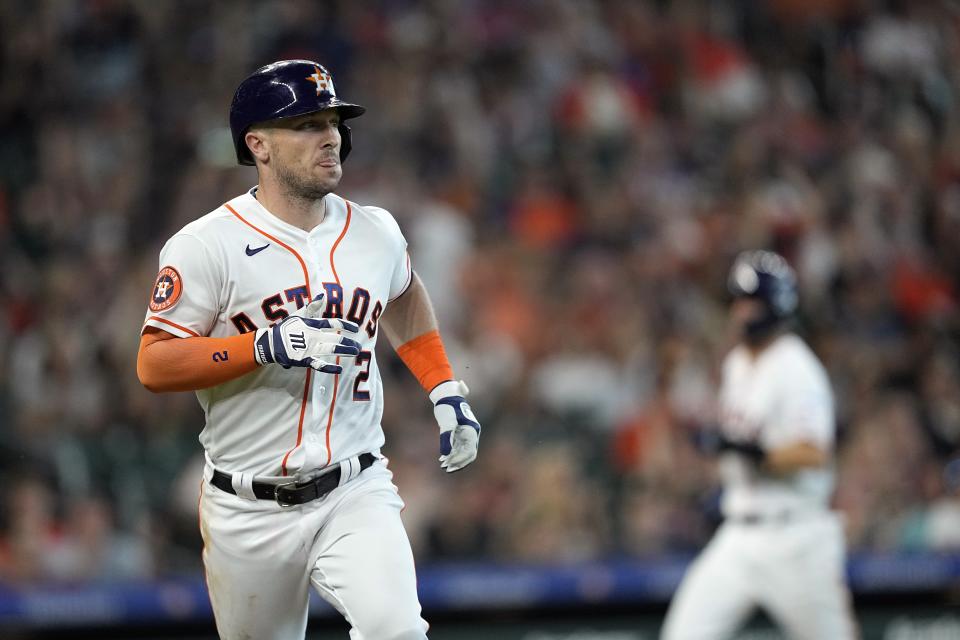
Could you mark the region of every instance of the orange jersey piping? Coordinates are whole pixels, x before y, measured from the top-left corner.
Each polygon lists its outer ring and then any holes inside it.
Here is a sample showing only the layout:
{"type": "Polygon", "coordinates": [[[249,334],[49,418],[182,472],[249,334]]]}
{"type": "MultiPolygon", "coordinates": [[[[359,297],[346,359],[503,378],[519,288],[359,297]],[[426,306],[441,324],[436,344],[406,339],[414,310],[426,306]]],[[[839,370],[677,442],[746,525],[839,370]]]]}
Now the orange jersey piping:
{"type": "MultiPolygon", "coordinates": [[[[285,243],[256,226],[244,218],[229,204],[223,205],[239,220],[257,232],[286,249],[296,257],[303,271],[308,300],[312,299],[309,275],[305,262],[297,251],[285,243]]],[[[296,444],[284,456],[281,463],[281,472],[283,476],[288,476],[286,464],[291,453],[300,446],[302,440],[303,426],[307,401],[309,393],[311,378],[311,373],[309,369],[306,373],[300,414],[298,422],[296,444]]]]}
{"type": "Polygon", "coordinates": [[[149,317],[148,320],[151,320],[171,326],[187,333],[195,337],[200,337],[200,334],[188,328],[178,324],[166,319],[154,315],[149,317]]]}
{"type": "MultiPolygon", "coordinates": [[[[336,404],[340,374],[336,374],[334,378],[334,384],[325,437],[325,441],[327,456],[327,465],[329,465],[332,459],[332,452],[330,442],[330,435],[332,428],[333,415],[336,404]]],[[[345,224],[339,236],[332,246],[330,252],[330,266],[336,282],[339,286],[341,283],[336,270],[334,256],[336,250],[345,236],[350,225],[352,214],[352,209],[349,202],[342,198],[346,206],[347,212],[345,224]]],[[[340,363],[339,355],[336,360],[336,364],[340,363]]]]}

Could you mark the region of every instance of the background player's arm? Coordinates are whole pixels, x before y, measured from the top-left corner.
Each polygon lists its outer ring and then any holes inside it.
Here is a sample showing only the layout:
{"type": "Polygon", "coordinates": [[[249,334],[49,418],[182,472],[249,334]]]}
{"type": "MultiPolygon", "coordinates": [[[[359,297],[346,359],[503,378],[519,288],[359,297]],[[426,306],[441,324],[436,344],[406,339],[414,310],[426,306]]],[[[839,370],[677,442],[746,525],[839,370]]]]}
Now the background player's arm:
{"type": "Polygon", "coordinates": [[[242,376],[256,369],[258,365],[254,357],[254,332],[223,338],[198,337],[180,338],[167,332],[147,326],[142,334],[137,362],[137,374],[142,384],[151,392],[167,392],[197,390],[217,385],[242,376]]]}
{"type": "Polygon", "coordinates": [[[768,447],[765,459],[765,470],[776,475],[786,475],[805,469],[825,467],[831,462],[835,430],[835,420],[832,397],[826,375],[819,367],[807,366],[798,368],[784,399],[780,404],[780,419],[783,423],[784,433],[793,434],[788,438],[784,438],[779,445],[768,447]]]}
{"type": "Polygon", "coordinates": [[[770,449],[766,453],[764,464],[765,469],[774,474],[785,475],[807,468],[817,468],[825,466],[829,460],[829,453],[821,447],[809,441],[800,441],[787,445],[770,449]]]}
{"type": "Polygon", "coordinates": [[[719,429],[713,430],[708,429],[697,434],[696,445],[705,453],[714,455],[728,451],[739,453],[752,461],[767,472],[776,475],[787,475],[806,468],[819,468],[827,465],[830,459],[830,453],[824,447],[809,440],[800,440],[781,446],[770,448],[762,447],[758,441],[753,439],[732,439],[722,434],[719,429]]]}

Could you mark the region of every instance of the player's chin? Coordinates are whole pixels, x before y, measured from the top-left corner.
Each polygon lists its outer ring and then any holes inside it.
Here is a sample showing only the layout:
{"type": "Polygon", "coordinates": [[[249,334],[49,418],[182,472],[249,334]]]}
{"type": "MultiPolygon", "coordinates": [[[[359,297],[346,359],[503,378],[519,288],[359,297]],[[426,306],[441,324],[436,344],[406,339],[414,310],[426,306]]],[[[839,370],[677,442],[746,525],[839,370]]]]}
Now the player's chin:
{"type": "Polygon", "coordinates": [[[319,164],[315,166],[314,174],[317,181],[331,190],[338,185],[342,177],[342,169],[341,164],[337,163],[333,165],[327,165],[319,164]]]}
{"type": "Polygon", "coordinates": [[[342,166],[339,161],[333,161],[330,160],[322,162],[316,164],[315,170],[319,175],[327,178],[339,180],[342,175],[342,166]]]}

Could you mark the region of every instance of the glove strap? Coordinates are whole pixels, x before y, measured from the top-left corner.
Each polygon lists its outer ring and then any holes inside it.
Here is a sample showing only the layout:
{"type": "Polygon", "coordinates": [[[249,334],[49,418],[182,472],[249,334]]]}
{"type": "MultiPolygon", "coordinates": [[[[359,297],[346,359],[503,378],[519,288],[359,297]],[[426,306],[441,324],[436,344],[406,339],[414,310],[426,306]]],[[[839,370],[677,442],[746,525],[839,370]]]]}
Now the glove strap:
{"type": "Polygon", "coordinates": [[[267,364],[271,364],[275,362],[271,341],[272,328],[266,328],[264,329],[258,329],[254,343],[254,357],[258,364],[262,366],[267,364]]]}
{"type": "Polygon", "coordinates": [[[468,406],[464,397],[460,396],[449,396],[439,400],[435,406],[446,405],[453,409],[457,420],[457,426],[468,426],[473,427],[478,433],[482,430],[480,424],[465,413],[462,405],[468,406]]]}
{"type": "Polygon", "coordinates": [[[435,406],[441,399],[452,396],[460,396],[465,397],[469,394],[469,390],[463,381],[448,380],[435,386],[429,393],[429,398],[435,406]]]}

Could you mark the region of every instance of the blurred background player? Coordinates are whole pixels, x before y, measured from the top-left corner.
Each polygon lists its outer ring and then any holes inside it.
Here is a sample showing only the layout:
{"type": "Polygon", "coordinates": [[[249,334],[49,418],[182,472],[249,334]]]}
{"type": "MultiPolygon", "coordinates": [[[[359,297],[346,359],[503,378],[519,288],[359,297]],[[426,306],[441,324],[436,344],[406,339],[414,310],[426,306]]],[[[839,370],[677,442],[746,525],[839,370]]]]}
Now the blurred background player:
{"type": "Polygon", "coordinates": [[[845,543],[841,519],[828,507],[834,484],[833,459],[835,422],[832,392],[825,368],[801,338],[788,325],[799,304],[795,273],[782,256],[766,250],[740,253],[729,274],[728,287],[733,299],[729,317],[739,341],[723,361],[720,395],[720,426],[711,447],[719,456],[719,467],[724,489],[721,507],[725,522],[688,571],[669,608],[662,632],[663,640],[718,640],[729,637],[759,606],[792,638],[845,640],[855,637],[844,576],[845,543]]]}
{"type": "Polygon", "coordinates": [[[413,555],[399,514],[404,506],[382,456],[384,393],[374,351],[378,335],[385,333],[430,397],[440,429],[440,466],[452,473],[475,459],[480,429],[465,400],[466,385],[453,379],[426,289],[411,268],[406,241],[393,217],[384,209],[352,203],[332,193],[339,184],[352,139],[344,120],[362,115],[365,108],[338,99],[331,74],[316,61],[284,60],[259,68],[241,83],[230,106],[230,121],[238,163],[257,166],[259,184],[181,229],[165,244],[142,333],[137,371],[144,386],[155,392],[195,390],[207,420],[199,437],[207,457],[199,510],[205,574],[218,629],[222,639],[302,640],[306,630],[311,586],[348,620],[354,640],[415,640],[427,638],[416,588],[413,555]]]}

